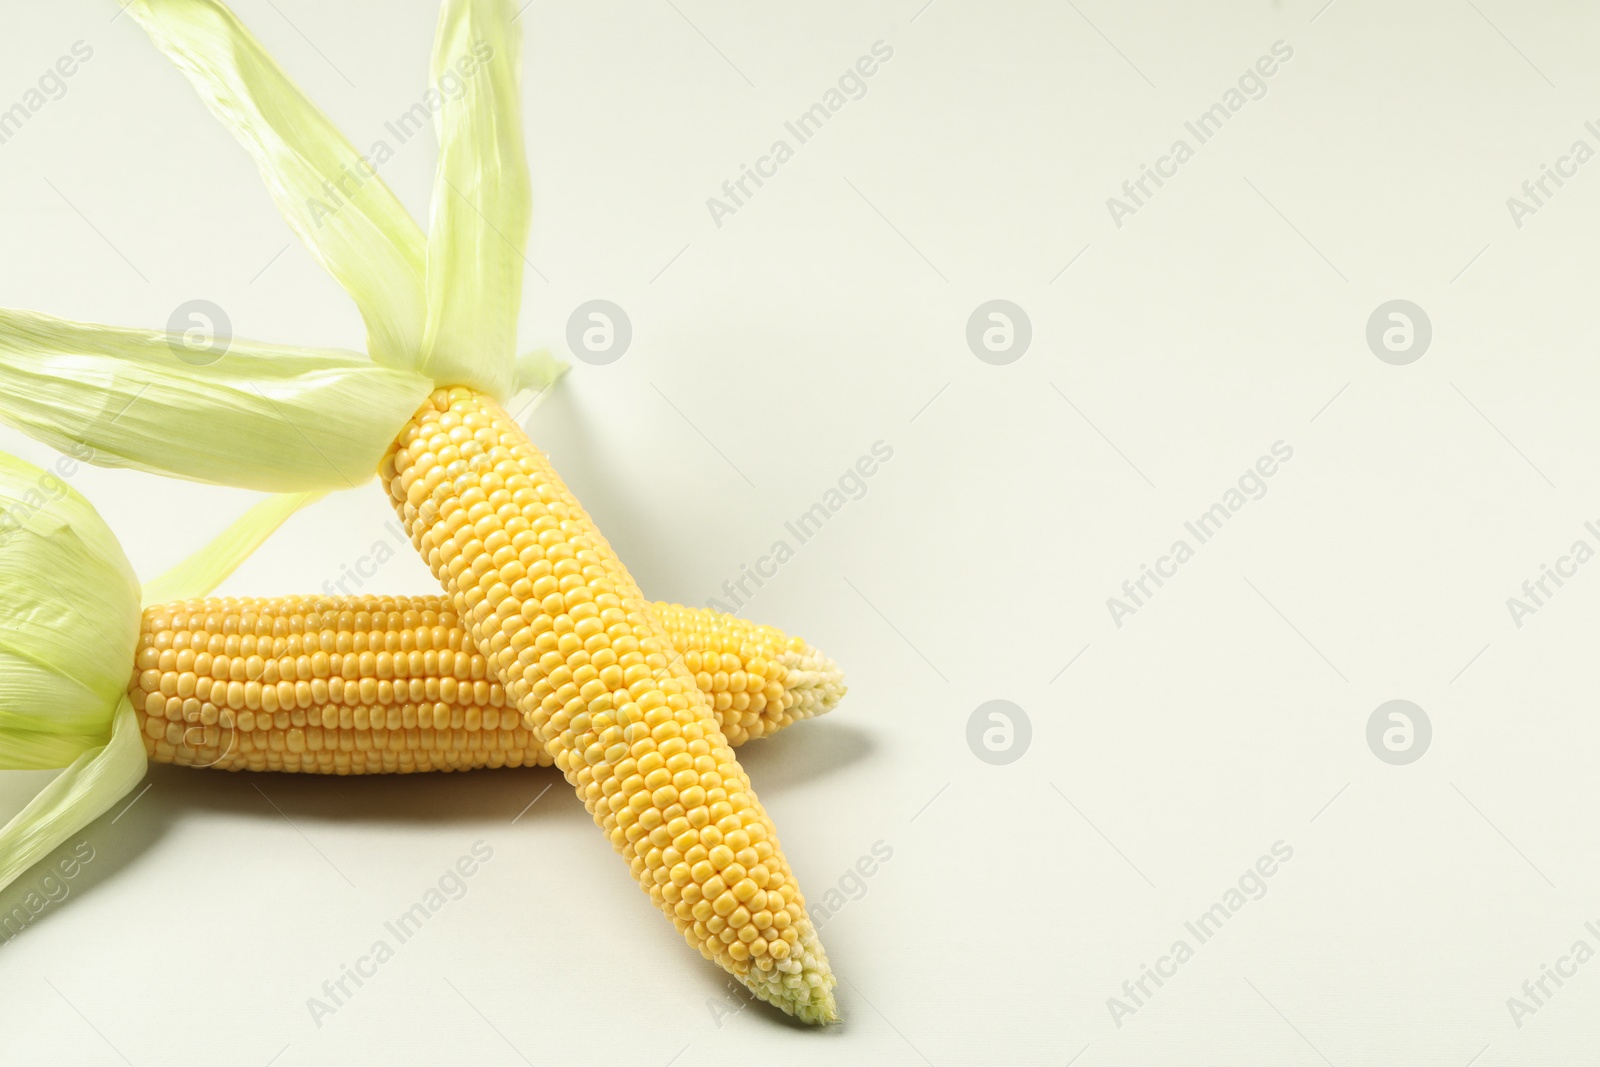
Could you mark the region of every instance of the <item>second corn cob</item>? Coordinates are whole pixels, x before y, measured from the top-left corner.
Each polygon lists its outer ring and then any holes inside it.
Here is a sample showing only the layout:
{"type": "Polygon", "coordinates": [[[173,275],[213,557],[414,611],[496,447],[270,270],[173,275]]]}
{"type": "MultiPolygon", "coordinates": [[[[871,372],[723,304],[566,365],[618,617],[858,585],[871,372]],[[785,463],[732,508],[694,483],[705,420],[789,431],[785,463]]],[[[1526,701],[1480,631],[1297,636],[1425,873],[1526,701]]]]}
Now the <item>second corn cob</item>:
{"type": "MultiPolygon", "coordinates": [[[[447,600],[440,597],[307,597],[190,600],[145,610],[130,696],[140,719],[146,750],[152,761],[220,769],[345,774],[399,773],[548,764],[555,762],[513,706],[447,600]]],[[[793,722],[829,711],[843,693],[841,673],[825,655],[774,628],[708,610],[658,603],[669,634],[733,744],[769,735],[793,722]]]]}

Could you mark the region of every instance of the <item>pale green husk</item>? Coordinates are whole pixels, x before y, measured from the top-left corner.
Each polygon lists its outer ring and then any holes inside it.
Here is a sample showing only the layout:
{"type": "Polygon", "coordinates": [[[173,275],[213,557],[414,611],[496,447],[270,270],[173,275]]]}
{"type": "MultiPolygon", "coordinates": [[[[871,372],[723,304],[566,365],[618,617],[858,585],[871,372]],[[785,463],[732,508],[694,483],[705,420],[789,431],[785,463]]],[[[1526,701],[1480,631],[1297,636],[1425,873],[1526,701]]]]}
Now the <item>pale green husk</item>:
{"type": "Polygon", "coordinates": [[[142,779],[147,759],[126,691],[133,667],[141,619],[139,582],[113,534],[86,500],[57,477],[0,452],[0,696],[0,769],[68,768],[0,831],[0,888],[106,809],[142,779]]]}
{"type": "Polygon", "coordinates": [[[453,0],[442,5],[431,67],[433,90],[442,104],[434,119],[441,147],[432,202],[426,278],[428,317],[421,359],[416,368],[440,384],[465,384],[503,400],[511,391],[526,242],[531,214],[531,194],[520,120],[520,35],[515,32],[512,7],[504,0],[453,0]]]}
{"type": "Polygon", "coordinates": [[[114,709],[114,731],[103,743],[85,750],[0,830],[0,889],[4,888],[41,859],[108,810],[144,778],[148,761],[139,730],[138,718],[126,694],[122,695],[114,709]]]}
{"type": "Polygon", "coordinates": [[[117,540],[87,501],[57,476],[0,453],[0,767],[38,767],[37,762],[20,760],[9,748],[9,734],[18,731],[67,736],[98,744],[108,734],[115,701],[128,685],[140,621],[140,586],[117,540]]]}
{"type": "Polygon", "coordinates": [[[370,356],[386,365],[412,367],[422,339],[424,320],[425,238],[419,226],[378,175],[334,125],[299,89],[230,10],[217,0],[135,0],[125,8],[192,83],[202,99],[251,155],[282,214],[312,254],[354,298],[367,324],[370,356]]]}
{"type": "Polygon", "coordinates": [[[566,368],[550,357],[516,360],[516,331],[531,197],[521,132],[519,91],[520,39],[509,0],[445,0],[440,16],[429,100],[442,146],[428,240],[375,173],[351,180],[356,151],[270,59],[258,42],[219,0],[132,0],[128,9],[254,158],[280,209],[310,250],[348,290],[367,319],[371,357],[226,339],[216,360],[202,361],[178,334],[73,323],[25,311],[0,311],[0,419],[64,451],[89,445],[92,462],[283,494],[351,487],[371,477],[390,442],[435,386],[468,385],[506,402],[516,391],[547,388],[566,368]]]}
{"type": "Polygon", "coordinates": [[[178,357],[186,342],[179,334],[74,323],[31,312],[0,310],[0,419],[63,451],[91,447],[89,462],[102,466],[135,468],[200,481],[275,492],[300,492],[351,487],[371,477],[394,435],[429,394],[432,384],[415,373],[379,366],[357,353],[300,349],[233,339],[217,362],[195,367],[178,357]]]}
{"type": "Polygon", "coordinates": [[[547,348],[523,353],[517,358],[514,385],[515,392],[507,404],[507,409],[520,419],[533,410],[547,398],[550,391],[570,369],[570,364],[553,355],[547,348]]]}
{"type": "Polygon", "coordinates": [[[431,65],[431,92],[417,107],[433,114],[440,145],[429,236],[425,237],[377,174],[321,112],[293,85],[247,30],[219,0],[136,0],[129,8],[155,42],[189,77],[206,103],[253,156],[282,213],[307,246],[354,298],[368,324],[370,354],[381,364],[420,372],[439,386],[466,385],[504,401],[513,392],[517,329],[531,197],[520,116],[520,37],[511,0],[444,0],[431,65]]]}

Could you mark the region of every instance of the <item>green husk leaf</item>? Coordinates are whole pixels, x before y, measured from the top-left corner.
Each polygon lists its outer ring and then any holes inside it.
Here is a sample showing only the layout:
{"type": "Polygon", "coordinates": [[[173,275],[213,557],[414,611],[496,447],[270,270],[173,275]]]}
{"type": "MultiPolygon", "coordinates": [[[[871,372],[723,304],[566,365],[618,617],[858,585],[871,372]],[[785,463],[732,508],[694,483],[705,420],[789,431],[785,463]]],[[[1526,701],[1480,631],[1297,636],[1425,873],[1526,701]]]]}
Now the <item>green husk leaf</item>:
{"type": "Polygon", "coordinates": [[[22,770],[45,770],[68,766],[84,752],[104,742],[104,729],[80,732],[43,732],[7,728],[4,732],[3,745],[5,769],[22,770]]]}
{"type": "Polygon", "coordinates": [[[552,389],[570,369],[570,364],[556,356],[548,349],[536,349],[517,356],[512,398],[507,404],[507,410],[521,413],[518,418],[533,410],[546,399],[552,389]]]}
{"type": "Polygon", "coordinates": [[[199,481],[272,492],[304,492],[350,487],[372,476],[390,442],[432,390],[431,382],[412,372],[378,366],[358,353],[293,348],[232,339],[212,364],[194,365],[183,335],[76,323],[31,312],[0,309],[0,419],[64,452],[94,451],[88,461],[100,466],[127,467],[199,481]]]}
{"type": "Polygon", "coordinates": [[[115,721],[97,747],[87,749],[0,830],[0,888],[4,888],[33,865],[109,809],[145,777],[147,759],[136,714],[125,693],[107,716],[115,721]]]}
{"type": "Polygon", "coordinates": [[[139,584],[114,535],[84,498],[56,476],[0,452],[0,768],[55,766],[62,746],[47,744],[39,735],[74,740],[82,747],[102,743],[110,732],[112,711],[131,676],[140,623],[139,584]]]}
{"type": "Polygon", "coordinates": [[[135,661],[141,618],[138,581],[115,536],[88,502],[59,477],[0,452],[0,769],[66,768],[0,831],[0,889],[106,810],[144,778],[146,755],[136,715],[126,692],[135,661]]]}
{"type": "Polygon", "coordinates": [[[441,147],[432,202],[426,269],[427,320],[421,360],[416,368],[441,385],[468,385],[504,401],[512,392],[526,240],[531,216],[531,191],[522,132],[520,105],[521,39],[510,0],[444,0],[431,65],[432,85],[443,101],[434,119],[441,147]]]}
{"type": "Polygon", "coordinates": [[[231,574],[286,521],[300,510],[327,495],[321,492],[274,495],[256,504],[203,548],[143,586],[144,604],[160,604],[207,596],[231,574]]]}
{"type": "Polygon", "coordinates": [[[382,365],[413,368],[423,339],[426,242],[419,226],[378,175],[327,117],[297,87],[225,5],[215,0],[134,0],[124,9],[145,28],[152,40],[187,76],[208,108],[228,127],[255,161],[279,209],[312,254],[353,297],[367,325],[369,354],[382,365]]]}

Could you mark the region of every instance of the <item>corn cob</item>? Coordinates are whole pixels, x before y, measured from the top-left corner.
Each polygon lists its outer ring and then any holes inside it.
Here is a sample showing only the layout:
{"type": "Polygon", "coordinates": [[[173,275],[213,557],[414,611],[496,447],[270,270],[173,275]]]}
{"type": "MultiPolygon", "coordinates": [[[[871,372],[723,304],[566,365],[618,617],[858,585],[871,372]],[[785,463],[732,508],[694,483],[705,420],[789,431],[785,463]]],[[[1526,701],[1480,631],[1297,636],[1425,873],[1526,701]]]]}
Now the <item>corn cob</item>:
{"type": "MultiPolygon", "coordinates": [[[[514,708],[447,600],[440,597],[309,597],[189,600],[145,609],[129,695],[138,714],[147,755],[155,762],[238,770],[347,774],[397,773],[553,764],[554,760],[514,708]]],[[[712,611],[657,603],[671,638],[708,698],[731,745],[758,738],[831,709],[843,692],[839,671],[826,656],[777,629],[712,611]]]]}
{"type": "Polygon", "coordinates": [[[402,521],[520,711],[641,884],[692,945],[740,979],[759,997],[811,1023],[835,1020],[833,976],[776,833],[689,668],[678,654],[661,620],[579,503],[514,421],[488,395],[457,386],[435,391],[398,436],[379,467],[402,521]]]}

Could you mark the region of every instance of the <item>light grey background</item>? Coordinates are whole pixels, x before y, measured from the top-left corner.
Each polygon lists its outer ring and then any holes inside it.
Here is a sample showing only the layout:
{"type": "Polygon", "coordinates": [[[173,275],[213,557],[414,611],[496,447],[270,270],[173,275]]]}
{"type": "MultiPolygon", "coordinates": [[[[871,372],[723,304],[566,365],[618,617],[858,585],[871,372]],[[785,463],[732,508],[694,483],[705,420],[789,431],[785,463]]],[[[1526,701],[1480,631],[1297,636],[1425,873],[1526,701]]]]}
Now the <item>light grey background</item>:
{"type": "MultiPolygon", "coordinates": [[[[641,897],[553,770],[350,781],[154,769],[138,803],[84,833],[97,854],[63,901],[0,951],[0,1058],[9,1063],[278,1064],[673,1062],[956,1064],[1546,1064],[1586,1062],[1596,1042],[1600,963],[1590,961],[1518,1026],[1506,1002],[1600,925],[1596,701],[1600,563],[1588,564],[1518,628],[1506,603],[1600,519],[1600,376],[1592,311],[1600,161],[1588,163],[1518,228],[1506,203],[1600,119],[1595,12],[1578,4],[1456,0],[1182,4],[809,3],[780,11],[696,0],[585,4],[539,0],[526,10],[525,99],[536,200],[522,341],[564,351],[568,315],[585,300],[614,300],[634,325],[631,349],[611,366],[579,365],[529,424],[651,595],[703,604],[881,438],[894,457],[743,610],[816,642],[848,670],[851,694],[834,714],[743,753],[813,904],[880,840],[894,856],[824,928],[846,1021],[831,1033],[806,1033],[738,1000],[641,897]],[[478,839],[496,851],[469,888],[319,1029],[305,1003],[478,839]],[[716,226],[705,203],[881,39],[894,58],[736,214],[716,226]],[[1294,456],[1143,608],[1116,626],[1106,604],[1280,440],[1294,456]],[[1106,204],[1280,40],[1294,55],[1143,207],[1117,227],[1106,204]],[[1119,1027],[1108,1004],[1280,840],[1294,857],[1119,1027]],[[1407,367],[1380,362],[1365,343],[1368,315],[1391,299],[1413,300],[1432,320],[1432,347],[1407,367]],[[967,316],[990,299],[1013,300],[1031,319],[1032,347],[1010,366],[983,363],[966,347],[967,316]],[[1423,707],[1434,734],[1421,760],[1393,767],[1367,748],[1368,716],[1392,698],[1423,707]],[[1012,700],[1031,718],[1031,748],[1001,767],[968,750],[968,716],[986,700],[1012,700]]],[[[8,4],[0,43],[0,109],[81,39],[95,56],[0,152],[0,302],[88,320],[159,326],[187,299],[216,301],[243,337],[359,348],[360,319],[279,220],[244,155],[114,3],[8,4]]],[[[363,148],[424,92],[434,4],[239,0],[238,13],[363,148]]],[[[198,546],[250,502],[251,495],[90,469],[77,477],[150,577],[198,546]]],[[[234,594],[312,593],[387,537],[388,505],[372,484],[304,512],[225,586],[234,594]]],[[[404,145],[382,173],[419,218],[427,211],[434,146],[425,137],[404,145]]],[[[403,551],[366,588],[429,592],[432,578],[403,551]]],[[[0,814],[19,808],[44,775],[0,778],[0,814]]],[[[41,462],[49,453],[7,431],[0,444],[41,462]]]]}

